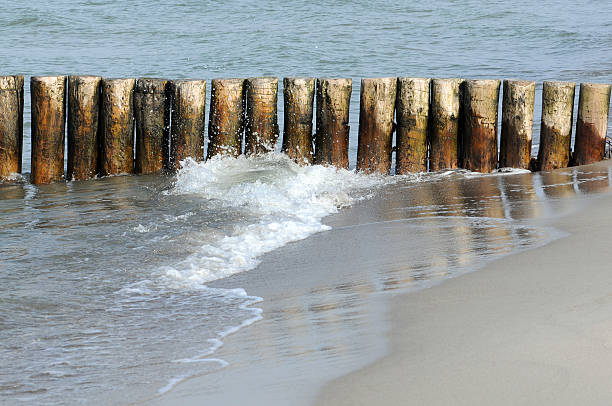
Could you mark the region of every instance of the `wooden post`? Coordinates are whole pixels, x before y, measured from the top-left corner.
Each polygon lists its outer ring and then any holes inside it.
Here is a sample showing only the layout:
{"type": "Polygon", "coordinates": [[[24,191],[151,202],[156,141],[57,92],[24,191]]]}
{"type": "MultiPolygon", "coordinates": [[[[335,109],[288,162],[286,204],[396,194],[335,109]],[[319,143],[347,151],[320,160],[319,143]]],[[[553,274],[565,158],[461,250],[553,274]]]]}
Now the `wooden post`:
{"type": "Polygon", "coordinates": [[[31,77],[30,87],[31,91],[31,183],[36,184],[50,183],[63,179],[64,173],[65,121],[66,115],[65,102],[66,76],[49,76],[47,77],[31,77]]]}
{"type": "Polygon", "coordinates": [[[429,114],[430,89],[431,79],[419,78],[398,78],[398,82],[396,106],[396,118],[397,122],[396,135],[396,174],[405,174],[413,172],[427,172],[427,141],[429,114]]]}
{"type": "Polygon", "coordinates": [[[170,101],[168,94],[168,80],[155,78],[139,78],[135,85],[134,96],[134,111],[136,131],[136,143],[135,172],[139,174],[146,174],[157,173],[169,166],[170,101]]]}
{"type": "Polygon", "coordinates": [[[100,134],[101,142],[101,153],[100,158],[102,175],[125,174],[132,174],[134,170],[134,127],[133,96],[136,79],[123,78],[121,79],[103,79],[101,87],[102,104],[101,111],[101,130],[100,134]]]}
{"type": "Polygon", "coordinates": [[[227,154],[233,156],[237,156],[241,154],[242,150],[242,138],[244,130],[244,79],[213,79],[211,83],[211,97],[208,132],[209,140],[207,152],[207,160],[218,154],[227,154]]]}
{"type": "Polygon", "coordinates": [[[284,92],[284,129],[282,151],[299,164],[311,164],[313,160],[313,138],[312,134],[313,122],[313,107],[315,83],[314,78],[284,78],[283,82],[284,92]]]}
{"type": "Polygon", "coordinates": [[[526,169],[530,168],[535,91],[535,82],[531,81],[524,81],[504,80],[503,85],[502,120],[502,124],[500,146],[500,167],[508,167],[526,169]]]}
{"type": "Polygon", "coordinates": [[[8,177],[13,173],[21,173],[22,169],[23,122],[23,113],[24,95],[23,91],[24,83],[24,76],[0,76],[0,180],[8,177]]]}
{"type": "Polygon", "coordinates": [[[98,121],[100,108],[100,89],[101,77],[95,76],[69,76],[68,81],[68,109],[67,113],[68,141],[67,180],[83,180],[95,177],[98,171],[99,137],[98,138],[99,125],[98,121]]]}
{"type": "Polygon", "coordinates": [[[356,170],[368,173],[376,172],[383,174],[390,174],[392,158],[394,115],[397,85],[397,77],[390,78],[364,78],[361,82],[358,149],[356,170]]]}
{"type": "Polygon", "coordinates": [[[487,173],[491,172],[497,169],[498,158],[497,149],[498,109],[500,80],[467,80],[463,82],[462,109],[463,116],[461,121],[462,159],[463,168],[473,171],[487,173]]]}
{"type": "Polygon", "coordinates": [[[578,114],[576,125],[576,131],[573,161],[573,165],[582,165],[600,161],[604,159],[610,100],[611,86],[607,84],[580,83],[578,114]]]}
{"type": "Polygon", "coordinates": [[[430,115],[431,119],[430,128],[430,170],[435,171],[446,169],[453,169],[458,167],[458,126],[460,102],[459,95],[460,86],[462,79],[432,79],[432,90],[430,115]]]}
{"type": "Polygon", "coordinates": [[[203,154],[205,131],[206,80],[175,80],[169,83],[172,95],[172,110],[171,155],[170,166],[172,170],[178,170],[180,167],[180,161],[190,157],[197,161],[203,161],[203,154]]]}
{"type": "Polygon", "coordinates": [[[543,83],[542,104],[542,115],[539,150],[538,155],[538,164],[539,170],[546,171],[559,168],[566,168],[569,164],[570,156],[573,110],[575,90],[575,84],[570,82],[556,82],[546,81],[543,83]]]}
{"type": "Polygon", "coordinates": [[[278,79],[270,77],[262,77],[260,78],[250,78],[246,80],[246,107],[245,150],[245,155],[258,154],[274,151],[279,133],[277,118],[277,103],[278,79]]]}
{"type": "Polygon", "coordinates": [[[317,82],[316,99],[316,120],[315,153],[314,164],[331,165],[341,168],[348,169],[349,164],[348,159],[349,135],[350,135],[349,116],[350,101],[352,90],[352,79],[341,79],[319,78],[317,82]]]}

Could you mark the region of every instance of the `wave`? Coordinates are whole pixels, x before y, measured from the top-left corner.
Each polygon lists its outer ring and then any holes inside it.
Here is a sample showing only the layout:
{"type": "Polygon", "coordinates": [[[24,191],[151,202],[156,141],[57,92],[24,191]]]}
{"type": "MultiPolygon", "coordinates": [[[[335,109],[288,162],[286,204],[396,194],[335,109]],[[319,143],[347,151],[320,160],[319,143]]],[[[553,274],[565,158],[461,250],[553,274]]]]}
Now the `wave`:
{"type": "Polygon", "coordinates": [[[375,188],[393,181],[393,177],[360,174],[352,171],[316,165],[310,166],[299,166],[285,155],[271,153],[255,157],[216,157],[201,164],[189,159],[184,161],[173,188],[166,193],[177,195],[194,195],[205,200],[216,209],[232,209],[241,213],[244,220],[236,223],[231,232],[205,243],[194,253],[179,263],[165,269],[165,276],[176,283],[201,284],[252,269],[258,265],[260,256],[289,243],[330,228],[321,222],[323,218],[356,201],[373,195],[375,188]]]}

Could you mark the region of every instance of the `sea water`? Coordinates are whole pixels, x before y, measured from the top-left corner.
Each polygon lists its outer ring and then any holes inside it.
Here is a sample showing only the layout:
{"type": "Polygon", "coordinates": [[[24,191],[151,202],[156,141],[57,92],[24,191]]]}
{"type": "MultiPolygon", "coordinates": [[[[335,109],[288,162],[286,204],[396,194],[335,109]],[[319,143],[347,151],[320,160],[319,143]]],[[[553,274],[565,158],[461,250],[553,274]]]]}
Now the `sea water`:
{"type": "MultiPolygon", "coordinates": [[[[307,374],[296,358],[317,370],[325,359],[340,373],[375,354],[366,323],[351,324],[368,311],[369,295],[417,287],[473,269],[490,258],[543,243],[558,236],[527,221],[547,213],[556,213],[566,199],[609,191],[606,169],[550,175],[507,174],[481,175],[462,171],[387,178],[316,166],[302,168],[280,155],[186,163],[177,175],[120,177],[40,186],[29,185],[29,85],[26,77],[24,176],[14,185],[0,186],[0,404],[92,404],[110,392],[119,394],[111,403],[123,404],[163,395],[192,376],[217,376],[240,362],[273,367],[259,352],[274,343],[295,371],[307,374]],[[242,347],[225,348],[228,353],[242,353],[239,359],[218,356],[231,332],[241,334],[272,323],[293,328],[273,331],[242,347]],[[343,236],[329,247],[329,236],[343,236]],[[314,336],[307,326],[321,326],[314,336]],[[314,345],[320,338],[329,345],[314,345]]],[[[401,76],[532,79],[539,83],[547,79],[602,82],[612,81],[610,5],[606,2],[517,2],[378,2],[342,1],[324,5],[311,2],[185,1],[64,1],[12,4],[0,8],[0,73],[32,75],[59,74],[96,74],[107,76],[188,78],[245,77],[258,75],[352,77],[350,164],[354,167],[357,141],[360,77],[401,76]]],[[[537,151],[540,95],[536,96],[534,146],[537,151]]]]}

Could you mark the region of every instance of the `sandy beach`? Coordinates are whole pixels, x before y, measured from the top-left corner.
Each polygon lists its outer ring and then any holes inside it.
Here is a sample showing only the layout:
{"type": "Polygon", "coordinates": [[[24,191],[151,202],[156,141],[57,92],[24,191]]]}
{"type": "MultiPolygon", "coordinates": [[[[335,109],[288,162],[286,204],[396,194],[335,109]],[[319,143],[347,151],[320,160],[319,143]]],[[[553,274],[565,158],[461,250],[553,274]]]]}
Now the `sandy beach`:
{"type": "Polygon", "coordinates": [[[463,275],[426,290],[395,296],[391,302],[391,350],[384,358],[363,369],[335,380],[326,386],[318,398],[317,405],[377,405],[420,404],[425,405],[534,404],[612,404],[612,319],[612,254],[610,240],[612,196],[608,193],[588,201],[575,201],[576,209],[571,215],[542,221],[546,225],[565,231],[568,235],[543,247],[504,257],[489,264],[479,271],[463,275]]]}
{"type": "Polygon", "coordinates": [[[250,294],[262,296],[263,319],[229,337],[213,357],[226,361],[228,365],[215,373],[186,379],[167,392],[138,404],[157,405],[243,404],[342,405],[377,404],[487,404],[610,403],[612,393],[608,388],[612,340],[607,336],[612,327],[607,317],[612,308],[612,277],[607,273],[612,255],[606,252],[607,230],[612,222],[607,213],[612,204],[609,182],[610,160],[599,164],[545,173],[442,178],[425,182],[391,185],[380,194],[333,215],[325,221],[333,228],[265,255],[257,268],[216,282],[213,286],[247,286],[250,294]],[[420,262],[427,263],[427,273],[420,272],[420,262]]]}

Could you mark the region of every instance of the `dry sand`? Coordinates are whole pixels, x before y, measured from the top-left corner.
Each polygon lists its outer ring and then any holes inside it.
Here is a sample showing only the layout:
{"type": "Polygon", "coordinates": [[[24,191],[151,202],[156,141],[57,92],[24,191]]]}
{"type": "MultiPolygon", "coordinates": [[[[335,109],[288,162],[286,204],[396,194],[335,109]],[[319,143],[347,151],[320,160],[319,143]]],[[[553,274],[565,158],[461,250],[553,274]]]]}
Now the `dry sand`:
{"type": "Polygon", "coordinates": [[[391,307],[391,351],[386,357],[363,369],[335,380],[324,388],[317,401],[318,405],[433,405],[568,404],[612,404],[612,241],[612,198],[609,194],[592,199],[570,217],[552,220],[547,223],[567,232],[569,236],[555,241],[544,247],[504,257],[487,265],[484,269],[452,279],[430,289],[393,297],[391,307]]]}

